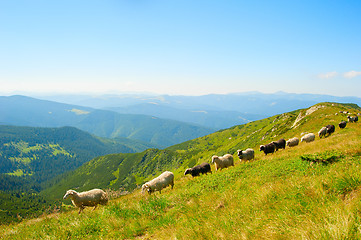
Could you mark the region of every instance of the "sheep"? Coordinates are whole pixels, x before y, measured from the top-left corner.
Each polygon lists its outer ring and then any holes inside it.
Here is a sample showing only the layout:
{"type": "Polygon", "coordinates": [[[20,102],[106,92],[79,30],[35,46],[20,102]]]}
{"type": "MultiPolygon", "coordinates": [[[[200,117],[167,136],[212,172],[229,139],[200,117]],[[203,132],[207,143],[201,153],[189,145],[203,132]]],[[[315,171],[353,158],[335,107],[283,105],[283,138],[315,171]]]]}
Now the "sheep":
{"type": "Polygon", "coordinates": [[[237,150],[237,154],[241,162],[243,160],[241,159],[246,160],[250,160],[254,159],[254,150],[250,148],[246,149],[245,151],[239,150],[237,150]]]}
{"type": "Polygon", "coordinates": [[[352,116],[347,116],[349,122],[352,122],[350,123],[355,122],[355,124],[358,120],[358,116],[354,116],[350,117],[352,116]]]}
{"type": "Polygon", "coordinates": [[[276,151],[281,148],[284,149],[285,149],[286,143],[285,139],[281,138],[283,139],[277,140],[279,141],[275,141],[271,142],[275,145],[275,151],[276,151]]]}
{"type": "Polygon", "coordinates": [[[326,127],[322,127],[318,133],[319,137],[321,138],[326,136],[327,132],[327,128],[326,127]]]}
{"type": "Polygon", "coordinates": [[[105,205],[108,203],[108,198],[107,193],[100,189],[93,189],[88,191],[79,193],[74,190],[68,190],[64,196],[63,199],[67,199],[69,196],[74,206],[79,208],[79,210],[78,214],[80,214],[86,206],[94,206],[94,210],[95,210],[98,204],[105,205]]]}
{"type": "Polygon", "coordinates": [[[309,133],[305,135],[301,138],[301,142],[311,142],[315,140],[315,134],[311,133],[309,133]]]}
{"type": "Polygon", "coordinates": [[[191,168],[186,169],[184,175],[191,174],[192,176],[193,177],[198,176],[201,174],[199,173],[206,174],[206,176],[208,172],[212,173],[210,164],[208,163],[202,163],[202,164],[195,166],[191,168]]]}
{"type": "Polygon", "coordinates": [[[344,128],[346,127],[347,123],[346,121],[341,121],[339,124],[339,128],[343,129],[344,128]]]}
{"type": "Polygon", "coordinates": [[[290,147],[293,147],[298,145],[299,143],[299,139],[296,137],[293,138],[288,140],[287,139],[286,145],[290,147]]]}
{"type": "Polygon", "coordinates": [[[270,143],[265,145],[261,145],[260,147],[260,151],[263,151],[265,154],[266,155],[269,153],[274,153],[276,148],[275,144],[272,142],[270,143]]]}
{"type": "Polygon", "coordinates": [[[333,125],[327,125],[326,128],[327,128],[327,132],[328,136],[332,134],[335,130],[335,126],[333,125]]]}
{"type": "Polygon", "coordinates": [[[233,157],[231,154],[226,154],[222,157],[216,156],[217,155],[212,156],[212,162],[213,164],[214,162],[216,171],[220,170],[224,168],[227,168],[231,166],[234,166],[234,162],[233,157]]]}
{"type": "Polygon", "coordinates": [[[142,192],[143,194],[146,190],[147,191],[149,195],[154,192],[158,190],[160,194],[162,189],[170,185],[171,185],[171,189],[173,189],[174,183],[174,175],[173,173],[169,171],[166,171],[162,173],[162,174],[155,178],[150,181],[149,181],[142,185],[142,192]]]}

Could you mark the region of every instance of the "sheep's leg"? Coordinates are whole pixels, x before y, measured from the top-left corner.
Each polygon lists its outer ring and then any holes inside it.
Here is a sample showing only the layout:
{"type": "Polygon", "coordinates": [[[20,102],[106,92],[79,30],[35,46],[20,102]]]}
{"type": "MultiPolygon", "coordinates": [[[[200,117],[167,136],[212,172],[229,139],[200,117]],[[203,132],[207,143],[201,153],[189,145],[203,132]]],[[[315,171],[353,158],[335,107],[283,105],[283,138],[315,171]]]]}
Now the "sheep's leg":
{"type": "Polygon", "coordinates": [[[97,205],[95,205],[93,209],[93,212],[97,207],[97,205]]]}
{"type": "Polygon", "coordinates": [[[80,208],[79,206],[79,210],[78,214],[79,214],[83,211],[84,207],[82,205],[80,208]]]}

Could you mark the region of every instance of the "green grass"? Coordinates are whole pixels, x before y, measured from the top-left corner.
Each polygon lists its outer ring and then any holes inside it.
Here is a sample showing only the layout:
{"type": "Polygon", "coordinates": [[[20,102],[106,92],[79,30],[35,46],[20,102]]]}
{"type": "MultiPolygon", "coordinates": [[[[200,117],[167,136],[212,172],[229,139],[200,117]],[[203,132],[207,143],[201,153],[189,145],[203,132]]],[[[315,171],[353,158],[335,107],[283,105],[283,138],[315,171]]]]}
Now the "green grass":
{"type": "MultiPolygon", "coordinates": [[[[128,195],[110,201],[107,206],[101,206],[96,210],[87,209],[79,216],[75,210],[56,213],[20,223],[0,226],[3,239],[192,239],[361,239],[361,124],[349,124],[345,130],[337,130],[332,136],[322,139],[316,138],[315,142],[303,143],[296,147],[278,151],[273,154],[265,156],[256,149],[256,160],[244,163],[235,158],[236,166],[216,172],[212,166],[213,173],[194,178],[183,175],[184,165],[177,171],[174,189],[167,188],[163,190],[162,194],[142,195],[139,189],[128,195]]],[[[208,159],[208,155],[219,154],[244,146],[243,144],[254,147],[270,140],[272,136],[290,138],[306,131],[315,132],[327,122],[338,122],[342,117],[333,113],[348,106],[340,106],[334,109],[328,105],[328,109],[322,108],[306,117],[296,129],[288,127],[299,113],[275,117],[255,123],[261,130],[246,132],[252,124],[243,125],[185,143],[167,151],[176,151],[189,157],[183,164],[191,164],[208,159]],[[203,151],[196,151],[201,145],[203,151]],[[204,147],[209,148],[205,154],[204,147]],[[258,142],[250,143],[258,138],[258,142]]],[[[153,159],[159,154],[166,158],[167,150],[162,153],[154,151],[153,159]]]]}

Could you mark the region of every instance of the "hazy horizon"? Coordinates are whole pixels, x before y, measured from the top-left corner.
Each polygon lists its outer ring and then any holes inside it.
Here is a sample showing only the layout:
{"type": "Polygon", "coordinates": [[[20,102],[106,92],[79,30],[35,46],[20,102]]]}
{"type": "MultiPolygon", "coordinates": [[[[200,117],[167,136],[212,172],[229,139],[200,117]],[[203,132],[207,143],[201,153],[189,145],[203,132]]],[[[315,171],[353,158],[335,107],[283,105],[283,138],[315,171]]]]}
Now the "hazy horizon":
{"type": "Polygon", "coordinates": [[[188,95],[193,96],[250,92],[255,91],[268,94],[282,91],[287,93],[361,97],[361,32],[357,30],[361,21],[361,2],[355,1],[251,1],[166,1],[162,0],[148,1],[47,1],[43,0],[35,1],[16,0],[0,2],[0,29],[2,36],[0,40],[0,94],[9,95],[25,93],[42,94],[110,94],[143,93],[159,95],[188,95]]]}
{"type": "Polygon", "coordinates": [[[304,92],[297,93],[293,92],[279,91],[271,92],[251,91],[239,92],[219,93],[215,93],[209,92],[211,93],[197,94],[170,94],[166,93],[144,92],[110,92],[112,91],[106,92],[32,92],[20,91],[8,92],[8,93],[0,91],[0,96],[13,96],[17,95],[37,98],[38,97],[45,97],[68,96],[73,96],[86,97],[91,96],[95,97],[108,96],[141,96],[183,96],[190,97],[194,96],[194,97],[210,95],[231,95],[254,94],[275,95],[279,94],[312,95],[328,96],[333,97],[357,98],[361,98],[361,97],[352,95],[343,95],[327,94],[323,94],[304,92]]]}

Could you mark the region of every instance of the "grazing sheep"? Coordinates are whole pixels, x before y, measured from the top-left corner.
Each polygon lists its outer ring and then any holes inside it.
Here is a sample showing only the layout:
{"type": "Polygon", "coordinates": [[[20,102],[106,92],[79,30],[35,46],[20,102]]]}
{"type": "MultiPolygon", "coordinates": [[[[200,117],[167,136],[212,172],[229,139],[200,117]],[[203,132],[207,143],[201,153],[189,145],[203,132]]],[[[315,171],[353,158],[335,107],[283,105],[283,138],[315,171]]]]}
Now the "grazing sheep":
{"type": "Polygon", "coordinates": [[[339,128],[343,129],[344,128],[346,127],[347,123],[346,121],[341,121],[339,124],[339,128]]]}
{"type": "Polygon", "coordinates": [[[311,142],[315,140],[315,134],[311,133],[309,133],[305,135],[301,138],[301,142],[307,142],[307,143],[311,142]]]}
{"type": "Polygon", "coordinates": [[[142,191],[143,193],[146,191],[150,194],[156,191],[160,191],[158,192],[161,193],[161,190],[169,185],[171,185],[172,190],[173,189],[174,183],[174,175],[172,172],[166,171],[160,175],[152,180],[145,183],[142,187],[142,191]]]}
{"type": "Polygon", "coordinates": [[[358,116],[354,116],[350,117],[352,116],[347,116],[349,122],[352,122],[350,123],[355,122],[355,124],[358,120],[358,116]]]}
{"type": "Polygon", "coordinates": [[[322,127],[318,133],[319,137],[321,138],[326,136],[327,132],[327,128],[326,127],[322,127]]]}
{"type": "Polygon", "coordinates": [[[212,162],[213,164],[214,162],[216,171],[219,169],[227,168],[231,166],[234,166],[234,162],[233,157],[231,154],[226,154],[222,157],[221,157],[214,155],[212,158],[212,162]]]}
{"type": "Polygon", "coordinates": [[[327,125],[326,128],[327,128],[327,132],[328,136],[332,134],[332,132],[333,134],[335,130],[335,126],[333,125],[327,125]]]}
{"type": "Polygon", "coordinates": [[[293,138],[288,140],[287,139],[286,145],[290,147],[293,147],[298,145],[299,143],[299,139],[296,137],[293,138]]]}
{"type": "Polygon", "coordinates": [[[206,174],[206,176],[208,172],[212,173],[210,164],[208,163],[203,163],[201,164],[191,168],[186,169],[184,175],[191,174],[192,176],[193,177],[198,176],[201,174],[199,173],[206,174]]]}
{"type": "Polygon", "coordinates": [[[286,144],[286,140],[282,138],[283,139],[277,140],[279,141],[275,141],[271,142],[275,145],[275,151],[278,151],[276,150],[283,148],[281,149],[285,149],[286,144]]]}
{"type": "Polygon", "coordinates": [[[254,159],[254,150],[250,148],[246,149],[245,151],[239,150],[237,150],[237,154],[241,162],[243,160],[241,159],[246,160],[250,160],[254,159]]]}
{"type": "Polygon", "coordinates": [[[276,148],[275,144],[272,142],[270,143],[265,145],[261,145],[260,147],[260,151],[263,151],[265,154],[266,155],[269,153],[274,153],[276,148]]]}
{"type": "Polygon", "coordinates": [[[74,206],[79,208],[79,212],[78,213],[80,214],[86,206],[94,206],[94,210],[95,210],[98,204],[105,205],[107,204],[108,200],[107,194],[102,190],[100,189],[93,189],[88,191],[79,193],[73,190],[68,190],[64,196],[63,199],[70,197],[72,202],[74,206]]]}

